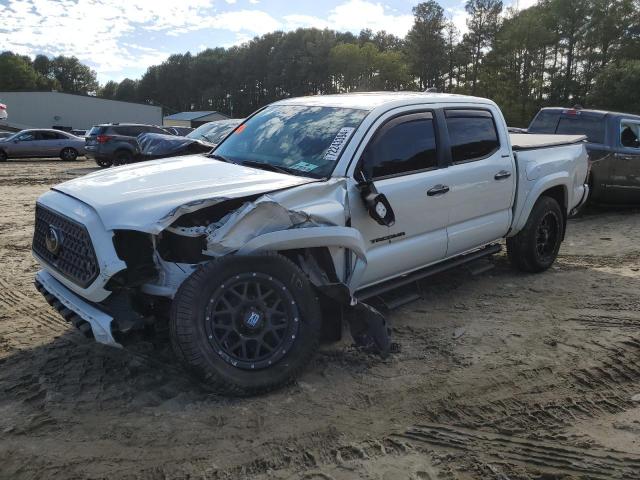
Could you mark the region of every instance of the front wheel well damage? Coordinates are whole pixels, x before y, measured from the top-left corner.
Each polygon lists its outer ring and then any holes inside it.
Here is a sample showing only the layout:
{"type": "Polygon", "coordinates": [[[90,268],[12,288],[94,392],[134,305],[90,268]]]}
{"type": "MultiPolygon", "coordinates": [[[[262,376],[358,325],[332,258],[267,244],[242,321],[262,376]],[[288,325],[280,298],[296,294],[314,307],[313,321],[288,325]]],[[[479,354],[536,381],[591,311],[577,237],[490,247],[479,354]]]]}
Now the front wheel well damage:
{"type": "Polygon", "coordinates": [[[329,249],[325,247],[318,247],[314,248],[296,249],[278,251],[277,253],[289,259],[305,274],[316,292],[321,310],[322,325],[321,330],[321,341],[326,342],[335,342],[341,340],[343,331],[343,323],[345,304],[328,295],[322,287],[328,285],[336,285],[340,283],[329,249]]]}

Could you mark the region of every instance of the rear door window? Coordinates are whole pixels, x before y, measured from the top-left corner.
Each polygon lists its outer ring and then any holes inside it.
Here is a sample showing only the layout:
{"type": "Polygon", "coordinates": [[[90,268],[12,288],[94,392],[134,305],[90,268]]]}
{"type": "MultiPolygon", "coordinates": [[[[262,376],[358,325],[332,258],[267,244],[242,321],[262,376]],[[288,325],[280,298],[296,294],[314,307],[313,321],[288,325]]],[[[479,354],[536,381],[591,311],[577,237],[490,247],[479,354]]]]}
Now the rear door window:
{"type": "Polygon", "coordinates": [[[461,163],[483,159],[497,151],[500,146],[498,134],[492,114],[485,110],[457,110],[446,110],[446,122],[450,139],[452,160],[453,164],[461,163]]]}
{"type": "Polygon", "coordinates": [[[375,179],[411,173],[437,167],[437,147],[435,130],[433,118],[431,113],[421,113],[403,116],[392,120],[382,127],[364,153],[363,168],[367,178],[375,179]]]}
{"type": "Polygon", "coordinates": [[[42,131],[40,131],[38,137],[39,135],[39,140],[57,140],[61,137],[56,132],[42,131]]]}

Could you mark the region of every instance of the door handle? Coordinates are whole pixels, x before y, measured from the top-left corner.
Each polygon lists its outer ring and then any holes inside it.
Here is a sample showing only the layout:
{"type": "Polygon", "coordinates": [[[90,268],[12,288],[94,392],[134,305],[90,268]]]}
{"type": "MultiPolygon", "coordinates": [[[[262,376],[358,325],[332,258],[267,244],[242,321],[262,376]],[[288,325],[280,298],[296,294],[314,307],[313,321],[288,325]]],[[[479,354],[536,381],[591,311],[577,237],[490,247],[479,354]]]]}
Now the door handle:
{"type": "Polygon", "coordinates": [[[499,172],[494,176],[495,180],[501,180],[509,178],[512,175],[511,172],[504,170],[503,170],[499,172]]]}
{"type": "Polygon", "coordinates": [[[443,195],[449,192],[450,190],[449,186],[443,185],[437,185],[427,191],[427,195],[430,196],[436,196],[443,195]]]}

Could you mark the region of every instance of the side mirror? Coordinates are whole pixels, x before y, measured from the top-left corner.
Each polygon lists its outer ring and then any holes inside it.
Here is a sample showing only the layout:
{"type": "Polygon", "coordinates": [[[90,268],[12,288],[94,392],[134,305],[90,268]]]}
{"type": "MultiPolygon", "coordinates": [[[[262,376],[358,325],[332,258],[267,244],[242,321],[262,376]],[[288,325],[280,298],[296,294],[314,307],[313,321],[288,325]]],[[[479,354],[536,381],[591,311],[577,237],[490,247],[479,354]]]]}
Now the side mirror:
{"type": "Polygon", "coordinates": [[[390,227],[395,224],[395,215],[390,203],[384,194],[378,192],[372,180],[366,179],[364,172],[360,171],[356,178],[358,182],[357,187],[370,216],[374,220],[380,225],[390,227]]]}

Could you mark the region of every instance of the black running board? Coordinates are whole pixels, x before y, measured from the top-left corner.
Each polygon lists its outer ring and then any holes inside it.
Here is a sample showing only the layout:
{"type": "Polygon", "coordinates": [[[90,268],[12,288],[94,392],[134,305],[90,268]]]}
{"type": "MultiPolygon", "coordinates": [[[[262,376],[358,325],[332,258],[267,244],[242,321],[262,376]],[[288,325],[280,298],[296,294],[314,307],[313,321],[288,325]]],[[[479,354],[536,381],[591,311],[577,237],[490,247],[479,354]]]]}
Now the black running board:
{"type": "Polygon", "coordinates": [[[356,292],[355,296],[358,300],[363,301],[400,287],[404,286],[431,276],[485,257],[499,253],[502,248],[500,244],[492,244],[470,253],[456,257],[446,261],[375,285],[368,287],[356,292]]]}

